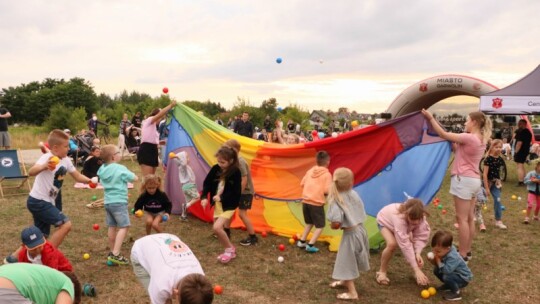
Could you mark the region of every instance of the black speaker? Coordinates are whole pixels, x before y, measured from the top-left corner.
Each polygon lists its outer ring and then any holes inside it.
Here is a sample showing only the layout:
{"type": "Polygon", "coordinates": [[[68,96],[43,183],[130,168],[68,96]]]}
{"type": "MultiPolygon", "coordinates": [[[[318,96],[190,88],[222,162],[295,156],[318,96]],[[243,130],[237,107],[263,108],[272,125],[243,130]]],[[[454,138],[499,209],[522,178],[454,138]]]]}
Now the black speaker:
{"type": "Polygon", "coordinates": [[[380,116],[380,118],[385,119],[391,119],[392,117],[391,113],[381,113],[380,116]]]}

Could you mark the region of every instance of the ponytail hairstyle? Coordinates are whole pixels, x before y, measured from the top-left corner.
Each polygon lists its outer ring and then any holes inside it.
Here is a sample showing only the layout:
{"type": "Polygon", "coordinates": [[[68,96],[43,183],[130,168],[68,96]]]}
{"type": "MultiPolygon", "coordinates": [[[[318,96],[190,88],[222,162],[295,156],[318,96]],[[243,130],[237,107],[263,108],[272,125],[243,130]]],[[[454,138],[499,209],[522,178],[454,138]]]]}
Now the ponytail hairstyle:
{"type": "Polygon", "coordinates": [[[469,113],[470,120],[477,122],[477,124],[479,128],[482,135],[482,140],[485,145],[491,137],[492,133],[492,123],[490,118],[488,117],[483,113],[479,111],[469,113]]]}
{"type": "Polygon", "coordinates": [[[220,157],[226,161],[232,163],[225,169],[221,169],[223,170],[220,175],[220,180],[226,180],[235,170],[239,168],[238,154],[237,153],[233,148],[224,145],[224,146],[219,147],[221,148],[216,152],[215,157],[220,157]]]}
{"type": "Polygon", "coordinates": [[[140,189],[140,193],[143,194],[146,192],[146,187],[150,184],[157,185],[156,193],[161,192],[163,192],[161,188],[162,184],[161,178],[158,176],[153,174],[149,174],[145,176],[144,175],[143,181],[141,184],[140,189]]]}
{"type": "Polygon", "coordinates": [[[344,202],[340,192],[344,192],[349,190],[353,187],[354,177],[353,172],[349,169],[344,167],[340,167],[334,171],[333,180],[329,190],[328,201],[331,203],[336,203],[343,208],[345,208],[344,202]]]}
{"type": "Polygon", "coordinates": [[[404,214],[408,219],[413,220],[420,220],[424,218],[424,216],[429,215],[424,208],[423,202],[420,199],[412,198],[410,199],[409,199],[404,203],[400,205],[398,210],[400,214],[404,214]]]}

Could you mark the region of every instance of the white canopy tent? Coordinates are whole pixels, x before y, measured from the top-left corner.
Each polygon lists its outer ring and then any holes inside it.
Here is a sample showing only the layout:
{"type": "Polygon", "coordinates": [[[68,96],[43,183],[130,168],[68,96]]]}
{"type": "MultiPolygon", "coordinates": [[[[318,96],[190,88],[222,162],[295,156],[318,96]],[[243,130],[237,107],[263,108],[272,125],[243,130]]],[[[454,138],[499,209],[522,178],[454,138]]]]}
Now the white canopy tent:
{"type": "Polygon", "coordinates": [[[480,97],[480,111],[489,114],[540,114],[540,64],[535,70],[516,82],[502,89],[485,94],[480,97]]]}

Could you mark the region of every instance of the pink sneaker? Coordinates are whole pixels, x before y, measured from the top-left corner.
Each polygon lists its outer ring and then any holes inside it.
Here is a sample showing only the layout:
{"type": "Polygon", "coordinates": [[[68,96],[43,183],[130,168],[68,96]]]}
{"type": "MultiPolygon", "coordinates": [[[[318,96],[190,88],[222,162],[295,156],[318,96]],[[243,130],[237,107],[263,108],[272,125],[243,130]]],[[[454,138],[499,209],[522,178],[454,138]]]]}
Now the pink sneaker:
{"type": "Polygon", "coordinates": [[[235,247],[229,247],[231,248],[226,248],[223,254],[218,255],[218,259],[221,263],[225,264],[229,262],[236,257],[236,252],[235,247]]]}

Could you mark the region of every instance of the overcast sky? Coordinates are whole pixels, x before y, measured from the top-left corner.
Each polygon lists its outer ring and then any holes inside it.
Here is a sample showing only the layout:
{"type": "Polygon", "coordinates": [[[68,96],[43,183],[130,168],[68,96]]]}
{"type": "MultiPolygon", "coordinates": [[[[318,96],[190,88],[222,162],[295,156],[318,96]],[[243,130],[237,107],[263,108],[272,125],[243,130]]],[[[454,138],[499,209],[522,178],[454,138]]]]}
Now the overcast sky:
{"type": "Polygon", "coordinates": [[[203,1],[117,1],[113,0],[101,1],[14,1],[0,0],[0,88],[51,78],[81,77],[91,82],[97,93],[118,94],[123,90],[145,92],[157,97],[163,87],[168,87],[171,96],[178,100],[216,101],[230,108],[239,96],[257,106],[265,99],[275,96],[282,107],[294,102],[308,109],[335,109],[345,107],[361,112],[380,112],[385,110],[399,93],[414,83],[435,75],[453,73],[476,77],[500,87],[508,85],[524,76],[540,64],[540,1],[419,1],[351,0],[329,1],[279,0],[267,1],[239,0],[203,1]],[[282,58],[282,64],[275,63],[278,57],[282,58]]]}

